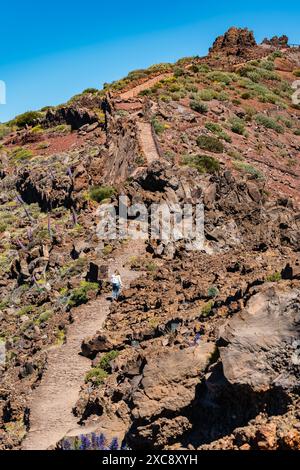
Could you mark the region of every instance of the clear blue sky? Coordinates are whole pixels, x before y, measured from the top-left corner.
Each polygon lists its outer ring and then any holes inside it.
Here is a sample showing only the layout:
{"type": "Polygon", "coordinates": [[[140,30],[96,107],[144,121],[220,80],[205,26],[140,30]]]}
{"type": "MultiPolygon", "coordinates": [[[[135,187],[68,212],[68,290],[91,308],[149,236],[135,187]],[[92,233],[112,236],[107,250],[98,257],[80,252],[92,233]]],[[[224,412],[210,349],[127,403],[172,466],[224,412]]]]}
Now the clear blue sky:
{"type": "Polygon", "coordinates": [[[264,0],[241,1],[161,0],[126,0],[120,1],[82,0],[22,1],[17,0],[1,3],[0,54],[0,79],[7,83],[7,105],[0,105],[0,123],[5,121],[24,111],[61,103],[88,87],[102,87],[103,82],[109,82],[125,75],[128,71],[160,62],[174,61],[183,56],[204,55],[214,39],[232,25],[247,26],[254,31],[257,41],[261,41],[263,37],[287,33],[292,43],[299,43],[300,2],[292,0],[288,2],[264,0]]]}

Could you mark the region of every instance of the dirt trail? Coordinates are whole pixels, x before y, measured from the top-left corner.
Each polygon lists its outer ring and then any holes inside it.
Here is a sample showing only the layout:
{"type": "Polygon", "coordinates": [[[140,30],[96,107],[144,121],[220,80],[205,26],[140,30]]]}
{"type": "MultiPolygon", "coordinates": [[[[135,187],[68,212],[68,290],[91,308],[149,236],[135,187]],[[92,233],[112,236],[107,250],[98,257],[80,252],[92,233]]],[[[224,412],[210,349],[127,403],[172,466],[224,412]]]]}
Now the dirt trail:
{"type": "MultiPolygon", "coordinates": [[[[91,360],[79,355],[82,341],[85,337],[94,335],[96,331],[100,330],[109,311],[110,302],[105,294],[97,299],[76,309],[74,313],[74,322],[69,326],[67,334],[67,341],[64,345],[51,348],[48,353],[48,365],[40,384],[32,393],[29,404],[30,410],[30,429],[22,445],[22,450],[44,450],[54,445],[69,431],[75,428],[79,428],[76,417],[72,414],[72,410],[79,396],[79,392],[85,376],[91,366],[91,360]]],[[[141,253],[144,247],[136,242],[134,244],[130,243],[124,248],[122,254],[112,259],[109,268],[109,276],[114,269],[119,269],[124,284],[128,286],[131,280],[137,278],[139,274],[127,268],[126,263],[130,257],[141,253]]]]}
{"type": "Polygon", "coordinates": [[[138,137],[140,144],[140,146],[147,161],[147,165],[150,165],[153,161],[161,159],[157,150],[152,133],[152,128],[150,123],[146,122],[137,122],[138,133],[138,137]]]}
{"type": "Polygon", "coordinates": [[[173,73],[165,73],[157,76],[149,80],[148,80],[133,88],[120,94],[119,97],[120,98],[124,100],[125,100],[136,97],[140,92],[152,87],[154,85],[158,82],[169,77],[173,76],[173,73]]]}

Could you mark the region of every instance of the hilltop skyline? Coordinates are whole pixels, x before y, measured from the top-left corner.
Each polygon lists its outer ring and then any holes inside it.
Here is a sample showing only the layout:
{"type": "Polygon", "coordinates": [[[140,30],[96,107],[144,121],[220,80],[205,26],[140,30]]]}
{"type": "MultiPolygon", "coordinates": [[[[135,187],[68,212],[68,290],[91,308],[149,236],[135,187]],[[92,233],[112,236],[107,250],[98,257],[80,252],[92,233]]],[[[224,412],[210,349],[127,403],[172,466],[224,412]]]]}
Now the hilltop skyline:
{"type": "Polygon", "coordinates": [[[293,44],[299,42],[297,18],[300,8],[296,2],[290,2],[288,12],[285,7],[278,6],[274,9],[273,3],[267,0],[262,7],[256,0],[250,6],[242,6],[237,1],[219,2],[217,6],[203,5],[193,0],[184,3],[184,10],[180,1],[172,2],[172,7],[154,2],[150,11],[145,11],[135,0],[130,2],[125,12],[119,1],[109,8],[91,0],[88,10],[83,10],[73,3],[65,2],[61,5],[55,0],[51,6],[51,11],[45,8],[41,10],[35,1],[36,9],[34,14],[20,3],[17,8],[7,5],[2,8],[6,20],[0,35],[2,45],[0,79],[5,81],[7,88],[7,105],[0,105],[0,122],[4,122],[18,114],[31,109],[37,109],[47,105],[56,105],[66,101],[73,95],[88,87],[101,88],[104,82],[110,82],[127,74],[130,70],[147,67],[154,63],[163,62],[173,62],[184,56],[205,55],[214,38],[232,26],[252,28],[258,43],[266,36],[287,34],[293,44]],[[14,35],[9,34],[13,27],[14,35]],[[61,12],[57,20],[57,11],[61,12]]]}

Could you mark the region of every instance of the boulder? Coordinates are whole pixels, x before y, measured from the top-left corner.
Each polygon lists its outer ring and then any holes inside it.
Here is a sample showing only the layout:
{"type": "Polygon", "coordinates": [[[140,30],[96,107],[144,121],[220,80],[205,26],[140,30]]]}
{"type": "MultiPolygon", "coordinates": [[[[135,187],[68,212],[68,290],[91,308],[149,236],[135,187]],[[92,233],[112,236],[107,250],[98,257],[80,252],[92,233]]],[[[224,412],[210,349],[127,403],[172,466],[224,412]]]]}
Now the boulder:
{"type": "Polygon", "coordinates": [[[188,406],[193,400],[195,396],[195,389],[209,363],[215,348],[214,343],[207,343],[203,342],[197,346],[184,349],[175,349],[171,351],[162,351],[158,357],[149,359],[143,371],[143,376],[140,389],[133,396],[133,402],[134,408],[132,413],[135,419],[149,419],[164,412],[176,412],[188,406]]]}
{"type": "Polygon", "coordinates": [[[285,290],[278,287],[268,286],[261,292],[253,296],[245,309],[226,322],[220,330],[220,344],[227,344],[219,348],[225,377],[231,384],[248,385],[255,391],[265,391],[273,387],[279,387],[290,390],[299,385],[299,366],[293,363],[293,358],[300,353],[299,349],[300,313],[300,289],[285,290]]]}

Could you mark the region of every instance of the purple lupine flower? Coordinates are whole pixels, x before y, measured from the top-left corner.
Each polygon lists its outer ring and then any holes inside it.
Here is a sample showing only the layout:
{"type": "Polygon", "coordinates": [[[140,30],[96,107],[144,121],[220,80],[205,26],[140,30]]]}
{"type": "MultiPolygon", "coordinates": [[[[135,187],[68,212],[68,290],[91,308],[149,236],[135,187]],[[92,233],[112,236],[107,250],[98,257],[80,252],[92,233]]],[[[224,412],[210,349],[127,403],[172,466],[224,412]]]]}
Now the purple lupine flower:
{"type": "Polygon", "coordinates": [[[117,450],[119,449],[119,445],[118,440],[117,438],[113,438],[111,444],[109,446],[109,450],[117,450]]]}
{"type": "Polygon", "coordinates": [[[92,449],[95,450],[97,449],[97,435],[94,433],[92,433],[91,436],[92,449]]]}
{"type": "Polygon", "coordinates": [[[69,440],[68,439],[64,439],[66,440],[63,440],[62,446],[62,450],[71,450],[71,444],[69,440]]]}
{"type": "Polygon", "coordinates": [[[96,448],[99,450],[105,450],[107,443],[107,441],[103,433],[101,433],[101,435],[97,437],[97,443],[96,448]]]}
{"type": "Polygon", "coordinates": [[[83,435],[80,436],[81,443],[79,447],[79,450],[90,450],[91,446],[91,442],[87,436],[83,435]]]}
{"type": "Polygon", "coordinates": [[[123,443],[121,447],[121,450],[125,450],[126,451],[131,450],[127,443],[123,443]]]}
{"type": "Polygon", "coordinates": [[[200,333],[197,333],[194,340],[194,344],[195,346],[199,344],[200,342],[201,337],[200,333]]]}
{"type": "Polygon", "coordinates": [[[73,174],[72,176],[72,171],[70,167],[68,167],[67,170],[67,174],[72,180],[73,174]]]}

